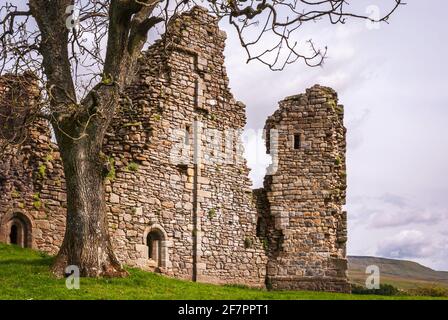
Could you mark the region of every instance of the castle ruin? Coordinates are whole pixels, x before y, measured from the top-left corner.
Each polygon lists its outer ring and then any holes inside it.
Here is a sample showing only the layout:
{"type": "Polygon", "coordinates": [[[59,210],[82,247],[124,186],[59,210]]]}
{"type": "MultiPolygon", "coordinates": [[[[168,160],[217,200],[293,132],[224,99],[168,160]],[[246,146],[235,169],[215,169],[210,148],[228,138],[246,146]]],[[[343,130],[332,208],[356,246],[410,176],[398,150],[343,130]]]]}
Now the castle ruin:
{"type": "MultiPolygon", "coordinates": [[[[103,151],[109,161],[110,169],[106,182],[110,234],[117,257],[125,264],[183,279],[222,284],[239,284],[276,289],[350,291],[346,273],[346,214],[342,209],[345,199],[346,180],[345,161],[345,129],[343,125],[343,108],[338,103],[336,92],[329,88],[314,86],[301,95],[289,97],[279,103],[279,108],[266,122],[266,146],[273,159],[264,181],[264,188],[252,190],[240,137],[246,122],[245,105],[235,100],[229,88],[224,62],[225,33],[219,30],[217,21],[202,8],[196,7],[191,11],[178,16],[169,27],[169,39],[158,40],[142,54],[136,79],[125,91],[121,100],[121,106],[106,137],[103,151]]],[[[36,120],[20,145],[7,147],[0,156],[0,241],[38,249],[53,254],[57,252],[64,236],[66,201],[63,169],[57,146],[51,139],[51,132],[45,120],[36,120]]],[[[18,91],[11,76],[0,77],[0,128],[7,133],[9,124],[6,120],[12,97],[22,105],[32,105],[39,98],[33,94],[32,83],[18,91]]]]}

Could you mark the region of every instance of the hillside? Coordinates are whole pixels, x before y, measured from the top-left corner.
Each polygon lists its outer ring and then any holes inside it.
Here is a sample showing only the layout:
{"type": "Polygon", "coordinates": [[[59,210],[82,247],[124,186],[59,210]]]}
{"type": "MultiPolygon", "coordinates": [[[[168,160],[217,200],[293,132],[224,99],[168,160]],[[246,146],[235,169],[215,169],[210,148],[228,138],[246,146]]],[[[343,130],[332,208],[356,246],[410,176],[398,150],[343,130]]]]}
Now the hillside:
{"type": "Polygon", "coordinates": [[[413,261],[399,260],[375,257],[361,256],[348,256],[349,266],[349,277],[352,282],[360,284],[364,284],[367,275],[365,273],[366,267],[370,265],[377,265],[380,269],[381,282],[392,284],[402,289],[415,288],[421,286],[436,285],[448,287],[448,272],[444,271],[436,271],[413,261]]]}
{"type": "Polygon", "coordinates": [[[14,246],[0,244],[0,299],[105,299],[109,300],[116,299],[147,299],[190,300],[199,299],[226,300],[230,299],[241,300],[245,299],[262,300],[273,300],[277,299],[292,300],[347,300],[370,299],[434,299],[427,297],[397,296],[390,297],[384,296],[326,293],[322,292],[292,291],[275,292],[253,289],[237,286],[221,286],[197,283],[168,278],[160,275],[130,268],[128,270],[130,274],[127,278],[101,279],[81,279],[79,290],[68,290],[65,285],[65,279],[55,279],[49,272],[49,267],[52,262],[53,258],[32,250],[24,249],[14,246]]]}

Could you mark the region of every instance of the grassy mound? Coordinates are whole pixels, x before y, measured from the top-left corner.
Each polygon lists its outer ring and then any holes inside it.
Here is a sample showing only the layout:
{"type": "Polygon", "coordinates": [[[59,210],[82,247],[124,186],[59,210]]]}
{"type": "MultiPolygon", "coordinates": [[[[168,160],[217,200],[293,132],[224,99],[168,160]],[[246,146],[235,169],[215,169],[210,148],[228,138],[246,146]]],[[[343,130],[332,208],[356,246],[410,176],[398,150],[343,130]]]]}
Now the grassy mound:
{"type": "Polygon", "coordinates": [[[324,299],[328,300],[343,299],[419,299],[419,297],[403,297],[397,296],[393,297],[315,292],[295,291],[272,292],[235,286],[221,286],[197,283],[168,278],[157,274],[142,271],[137,269],[129,268],[130,276],[126,278],[116,279],[80,279],[80,290],[67,290],[64,279],[55,279],[48,270],[53,258],[39,252],[10,245],[0,244],[0,299],[185,299],[189,300],[198,299],[217,299],[221,300],[234,299],[260,299],[264,300],[279,299],[324,299]]]}

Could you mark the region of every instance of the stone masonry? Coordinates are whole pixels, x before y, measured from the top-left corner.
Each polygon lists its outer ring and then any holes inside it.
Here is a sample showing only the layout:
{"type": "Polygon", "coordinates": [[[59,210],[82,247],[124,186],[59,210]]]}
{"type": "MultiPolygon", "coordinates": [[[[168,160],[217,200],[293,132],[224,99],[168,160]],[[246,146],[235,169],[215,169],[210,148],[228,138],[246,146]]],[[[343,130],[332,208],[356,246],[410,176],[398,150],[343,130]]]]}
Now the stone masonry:
{"type": "Polygon", "coordinates": [[[31,109],[37,103],[39,96],[35,81],[29,76],[17,77],[5,76],[0,78],[0,139],[21,143],[17,146],[9,144],[4,148],[0,148],[0,242],[14,242],[24,247],[30,247],[53,253],[57,252],[63,238],[65,227],[65,207],[66,197],[64,187],[63,171],[56,145],[51,141],[50,130],[46,122],[41,120],[35,120],[29,132],[16,134],[22,130],[14,130],[12,126],[21,127],[26,120],[25,104],[31,109]],[[17,112],[10,109],[12,100],[17,112]],[[14,113],[18,113],[20,117],[13,117],[14,113]],[[20,89],[16,84],[20,82],[20,89]]]}
{"type": "Polygon", "coordinates": [[[267,150],[275,156],[264,180],[264,189],[258,191],[260,212],[265,212],[263,221],[267,226],[263,228],[269,243],[267,271],[267,286],[275,289],[298,289],[330,291],[350,291],[346,276],[347,265],[346,254],[346,212],[342,211],[342,206],[345,202],[346,183],[345,158],[345,129],[343,125],[343,107],[338,105],[337,94],[331,89],[314,85],[303,94],[289,97],[280,102],[278,110],[267,120],[265,128],[267,150]]]}
{"type": "MultiPolygon", "coordinates": [[[[170,25],[166,36],[157,41],[142,54],[136,79],[123,93],[119,110],[107,135],[103,151],[109,162],[110,171],[106,181],[109,223],[114,248],[120,260],[125,264],[183,279],[222,284],[239,284],[276,289],[308,289],[346,292],[350,290],[346,276],[345,244],[346,240],[346,214],[341,210],[345,200],[345,130],[343,126],[343,110],[333,89],[315,86],[302,95],[287,98],[280,103],[280,107],[266,122],[268,152],[273,155],[273,162],[267,173],[264,189],[252,190],[240,137],[246,122],[245,105],[235,100],[229,89],[223,54],[226,36],[218,27],[217,21],[202,8],[196,7],[191,11],[178,16],[170,25]]],[[[49,127],[44,121],[36,120],[20,145],[7,147],[0,155],[0,241],[34,248],[55,254],[62,241],[65,227],[65,186],[61,161],[49,127]]],[[[0,130],[6,128],[11,98],[11,76],[0,77],[0,130]]],[[[20,93],[31,98],[23,99],[31,104],[39,98],[30,96],[31,83],[20,93]]]]}

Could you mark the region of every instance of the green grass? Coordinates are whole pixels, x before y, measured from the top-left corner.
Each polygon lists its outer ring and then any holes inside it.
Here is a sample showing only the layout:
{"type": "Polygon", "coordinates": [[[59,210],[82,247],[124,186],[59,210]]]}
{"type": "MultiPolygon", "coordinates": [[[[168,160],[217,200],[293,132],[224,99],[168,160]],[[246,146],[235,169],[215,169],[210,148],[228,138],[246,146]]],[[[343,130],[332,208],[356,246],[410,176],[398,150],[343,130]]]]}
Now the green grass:
{"type": "Polygon", "coordinates": [[[420,299],[420,297],[393,297],[343,294],[297,291],[287,291],[277,292],[253,289],[235,286],[221,286],[196,283],[169,278],[156,274],[142,271],[137,269],[129,268],[130,277],[113,279],[81,279],[80,290],[68,290],[65,285],[65,279],[57,279],[50,274],[49,269],[53,258],[33,250],[19,248],[15,246],[0,244],[0,299],[188,299],[217,299],[221,300],[232,299],[319,299],[332,300],[339,299],[343,300],[352,299],[420,299]]]}

